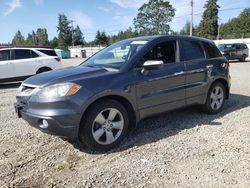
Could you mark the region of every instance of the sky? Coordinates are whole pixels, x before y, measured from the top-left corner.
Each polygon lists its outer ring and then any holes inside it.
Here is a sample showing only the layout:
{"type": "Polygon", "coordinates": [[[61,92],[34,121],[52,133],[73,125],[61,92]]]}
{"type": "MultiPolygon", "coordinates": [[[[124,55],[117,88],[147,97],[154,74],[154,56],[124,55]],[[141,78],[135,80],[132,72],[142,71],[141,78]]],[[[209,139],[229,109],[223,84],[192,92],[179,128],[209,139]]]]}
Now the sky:
{"type": "MultiPolygon", "coordinates": [[[[28,33],[39,28],[47,28],[50,39],[58,35],[56,27],[58,23],[58,15],[63,12],[69,19],[74,21],[74,25],[79,25],[84,35],[86,41],[90,41],[94,39],[97,30],[104,30],[108,35],[115,34],[121,30],[127,29],[129,26],[133,27],[133,18],[137,15],[139,7],[144,3],[148,2],[148,0],[0,0],[0,43],[7,43],[11,41],[17,30],[20,30],[25,37],[26,37],[28,33]]],[[[230,19],[239,15],[240,12],[245,8],[250,7],[250,0],[217,0],[220,7],[219,17],[222,23],[224,23],[230,19]]],[[[179,31],[190,18],[190,0],[169,0],[170,2],[176,10],[175,15],[170,25],[172,30],[179,31]]],[[[206,0],[194,0],[194,24],[197,25],[200,21],[206,0]]]]}

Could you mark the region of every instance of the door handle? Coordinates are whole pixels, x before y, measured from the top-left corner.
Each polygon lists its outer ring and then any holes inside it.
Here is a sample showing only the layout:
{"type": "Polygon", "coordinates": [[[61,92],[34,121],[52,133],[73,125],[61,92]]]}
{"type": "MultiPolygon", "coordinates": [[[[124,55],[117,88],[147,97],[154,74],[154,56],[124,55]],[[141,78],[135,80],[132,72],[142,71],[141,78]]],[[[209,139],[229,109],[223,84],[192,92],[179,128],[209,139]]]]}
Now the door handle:
{"type": "Polygon", "coordinates": [[[175,76],[184,74],[184,71],[182,71],[180,72],[174,73],[175,76]]]}

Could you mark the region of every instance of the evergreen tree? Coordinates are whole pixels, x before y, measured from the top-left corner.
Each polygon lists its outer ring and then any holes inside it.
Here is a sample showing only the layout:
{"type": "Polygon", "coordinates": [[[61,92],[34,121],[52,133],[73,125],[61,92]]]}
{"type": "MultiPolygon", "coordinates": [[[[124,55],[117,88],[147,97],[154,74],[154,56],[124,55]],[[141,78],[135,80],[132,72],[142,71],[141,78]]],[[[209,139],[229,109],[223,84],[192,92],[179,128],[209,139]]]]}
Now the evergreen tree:
{"type": "Polygon", "coordinates": [[[58,46],[62,47],[66,47],[72,44],[72,31],[70,26],[70,22],[67,17],[63,14],[59,14],[59,22],[57,28],[58,33],[59,31],[58,38],[58,46]]]}
{"type": "Polygon", "coordinates": [[[36,33],[37,39],[37,41],[40,46],[44,46],[48,45],[49,41],[48,43],[48,38],[47,29],[43,28],[38,28],[36,33]]]}
{"type": "Polygon", "coordinates": [[[231,38],[239,38],[250,37],[250,8],[247,8],[242,11],[239,16],[230,20],[226,23],[221,25],[220,38],[228,39],[231,38]]]}
{"type": "Polygon", "coordinates": [[[23,35],[21,34],[20,30],[18,30],[14,37],[12,41],[12,44],[16,46],[17,45],[24,45],[25,44],[25,40],[23,35]]]}
{"type": "Polygon", "coordinates": [[[164,0],[149,0],[149,2],[144,4],[139,8],[137,16],[134,20],[134,24],[136,29],[140,32],[144,32],[147,34],[151,35],[164,34],[168,34],[170,30],[170,28],[169,24],[172,20],[175,14],[175,10],[172,5],[168,1],[164,0]]]}
{"type": "Polygon", "coordinates": [[[50,45],[54,48],[58,47],[58,39],[59,38],[55,37],[50,41],[50,45]]]}
{"type": "Polygon", "coordinates": [[[84,40],[83,34],[79,26],[78,27],[78,24],[74,30],[74,44],[77,45],[84,45],[85,41],[84,40]]]}
{"type": "Polygon", "coordinates": [[[28,35],[25,42],[26,45],[35,45],[34,40],[32,33],[28,33],[28,35]]]}
{"type": "Polygon", "coordinates": [[[98,29],[95,39],[95,43],[98,45],[108,45],[109,41],[108,37],[104,31],[100,32],[98,29]]]}
{"type": "Polygon", "coordinates": [[[216,39],[218,32],[218,8],[220,8],[218,4],[217,5],[217,0],[208,0],[204,6],[205,10],[203,13],[201,22],[200,23],[198,29],[198,36],[199,36],[211,39],[216,39]]]}

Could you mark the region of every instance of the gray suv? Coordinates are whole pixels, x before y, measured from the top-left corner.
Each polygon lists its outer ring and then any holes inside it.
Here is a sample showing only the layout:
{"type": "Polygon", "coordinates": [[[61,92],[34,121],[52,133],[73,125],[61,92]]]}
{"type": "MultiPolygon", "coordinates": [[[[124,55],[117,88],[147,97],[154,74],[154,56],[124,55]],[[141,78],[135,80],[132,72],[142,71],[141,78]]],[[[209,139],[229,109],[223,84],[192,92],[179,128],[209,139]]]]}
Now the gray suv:
{"type": "Polygon", "coordinates": [[[229,66],[228,61],[221,54],[213,42],[209,40],[200,38],[183,36],[150,36],[124,40],[111,45],[104,49],[76,67],[71,67],[40,74],[29,78],[22,83],[17,94],[15,108],[19,118],[23,118],[31,125],[44,132],[72,139],[78,139],[93,150],[108,150],[118,145],[130,129],[137,125],[140,120],[153,115],[191,105],[201,105],[202,109],[209,114],[215,114],[221,111],[225,101],[229,96],[230,85],[229,66]]]}
{"type": "Polygon", "coordinates": [[[249,56],[249,50],[246,44],[242,43],[233,43],[231,44],[222,44],[218,45],[218,47],[222,54],[224,56],[229,60],[238,60],[242,62],[245,62],[247,57],[249,56]]]}

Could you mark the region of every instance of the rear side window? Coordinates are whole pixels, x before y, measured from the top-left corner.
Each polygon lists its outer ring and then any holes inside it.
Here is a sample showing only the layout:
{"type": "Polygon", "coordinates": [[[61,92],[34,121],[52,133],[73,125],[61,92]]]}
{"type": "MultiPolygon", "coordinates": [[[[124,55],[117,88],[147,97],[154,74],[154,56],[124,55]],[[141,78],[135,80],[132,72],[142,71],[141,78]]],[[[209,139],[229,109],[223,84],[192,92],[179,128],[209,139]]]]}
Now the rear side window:
{"type": "Polygon", "coordinates": [[[180,41],[181,43],[181,61],[186,61],[198,59],[203,59],[205,58],[203,49],[202,48],[200,44],[198,43],[200,42],[193,41],[189,41],[184,40],[180,41]]]}
{"type": "Polygon", "coordinates": [[[221,54],[215,45],[205,42],[203,42],[203,45],[206,53],[206,57],[209,58],[214,58],[223,56],[221,54]]]}
{"type": "Polygon", "coordinates": [[[43,53],[49,56],[57,56],[57,55],[54,50],[38,50],[38,51],[43,53]]]}
{"type": "Polygon", "coordinates": [[[4,61],[9,60],[11,59],[10,52],[10,50],[2,50],[4,51],[0,51],[0,61],[4,61]]]}
{"type": "Polygon", "coordinates": [[[22,49],[18,49],[20,50],[15,50],[15,59],[24,59],[31,58],[31,51],[30,50],[22,49]]]}

